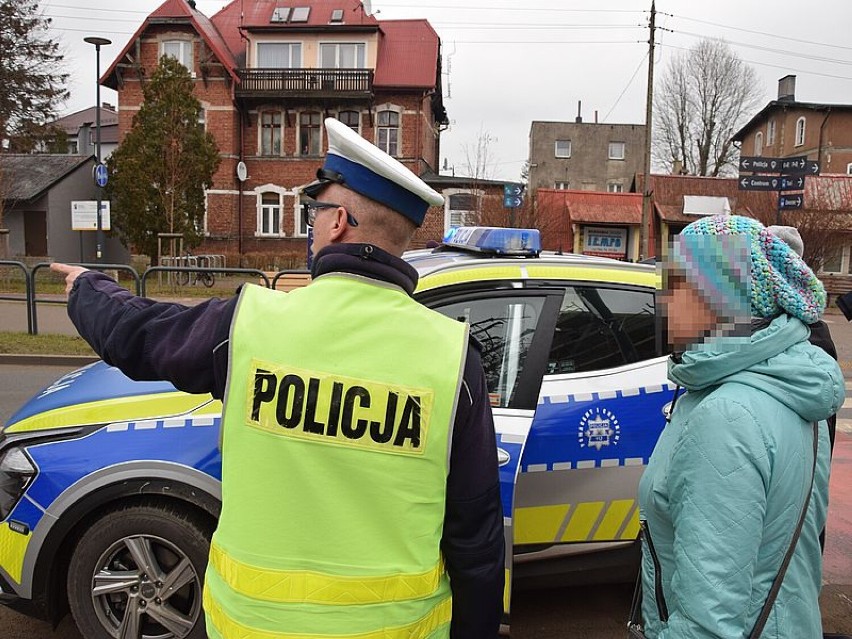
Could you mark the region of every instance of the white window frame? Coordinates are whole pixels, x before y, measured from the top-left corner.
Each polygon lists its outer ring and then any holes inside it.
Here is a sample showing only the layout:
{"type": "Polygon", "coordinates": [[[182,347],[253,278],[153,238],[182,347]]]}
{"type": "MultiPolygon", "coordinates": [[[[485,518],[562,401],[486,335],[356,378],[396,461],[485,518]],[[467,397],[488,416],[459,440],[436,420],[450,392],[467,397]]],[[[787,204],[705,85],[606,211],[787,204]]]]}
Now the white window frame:
{"type": "Polygon", "coordinates": [[[287,237],[283,229],[283,196],[287,193],[286,189],[270,184],[255,188],[256,196],[256,237],[268,237],[272,238],[287,237]],[[278,203],[277,208],[279,233],[263,233],[263,211],[264,205],[262,196],[275,193],[278,197],[278,203]]]}
{"type": "Polygon", "coordinates": [[[570,190],[570,180],[562,180],[554,182],[554,190],[570,190]]]}
{"type": "MultiPolygon", "coordinates": [[[[445,199],[444,210],[444,234],[452,227],[452,217],[454,213],[468,214],[471,213],[475,214],[477,210],[458,210],[450,209],[450,200],[451,196],[462,194],[468,194],[473,196],[478,200],[483,197],[484,193],[481,189],[445,189],[441,192],[445,199]]],[[[462,225],[471,222],[472,220],[461,219],[462,225]]]]}
{"type": "Polygon", "coordinates": [[[624,193],[624,184],[620,181],[607,181],[607,193],[624,193]]]}
{"type": "Polygon", "coordinates": [[[805,144],[806,132],[806,118],[803,116],[798,118],[796,122],[795,133],[795,142],[794,147],[802,146],[805,144]]]}
{"type": "Polygon", "coordinates": [[[847,163],[847,169],[846,171],[847,175],[852,175],[852,163],[851,161],[848,165],[847,163]]]}
{"type": "Polygon", "coordinates": [[[849,274],[850,272],[850,249],[852,249],[849,244],[847,244],[840,248],[840,261],[839,270],[834,270],[828,271],[824,269],[825,264],[820,270],[820,274],[842,275],[849,274]]]}
{"type": "Polygon", "coordinates": [[[776,121],[773,119],[768,122],[767,129],[767,133],[766,146],[773,146],[775,142],[776,134],[776,121]]]}
{"type": "Polygon", "coordinates": [[[184,38],[170,38],[161,40],[160,47],[160,57],[169,55],[177,60],[190,71],[194,75],[194,61],[193,40],[184,38]],[[166,45],[178,44],[180,49],[179,55],[175,56],[165,51],[166,45]]]}
{"type": "Polygon", "coordinates": [[[763,132],[756,132],[754,143],[754,156],[762,156],[764,148],[764,139],[763,132]]]}
{"type": "Polygon", "coordinates": [[[608,144],[608,160],[625,160],[626,156],[626,142],[620,141],[610,141],[608,144]],[[620,155],[614,153],[614,148],[617,149],[619,148],[619,144],[621,152],[620,155]]]}
{"type": "Polygon", "coordinates": [[[375,137],[374,144],[381,149],[393,157],[402,157],[403,125],[403,108],[392,104],[383,104],[376,107],[375,114],[375,137]],[[387,145],[383,148],[379,141],[381,129],[389,129],[394,127],[381,127],[379,124],[379,114],[384,111],[394,112],[398,115],[397,138],[397,153],[393,154],[388,151],[389,145],[387,145]]]}
{"type": "Polygon", "coordinates": [[[284,155],[284,130],[286,117],[286,113],[276,108],[262,108],[258,110],[257,123],[258,121],[258,136],[257,155],[261,157],[280,157],[284,155]],[[263,118],[264,114],[276,114],[280,115],[279,132],[280,139],[279,144],[279,154],[272,153],[264,154],[263,141],[264,127],[263,118]]]}
{"type": "Polygon", "coordinates": [[[257,42],[255,46],[255,68],[278,68],[297,69],[302,68],[303,43],[300,41],[265,41],[261,42],[257,42]],[[259,60],[261,47],[266,45],[279,46],[288,46],[288,61],[290,66],[284,67],[262,67],[259,60]],[[294,61],[294,48],[298,46],[298,59],[294,61]]]}
{"type": "Polygon", "coordinates": [[[554,143],[554,158],[566,159],[571,158],[572,144],[570,139],[557,139],[554,143]],[[567,153],[564,152],[560,153],[560,144],[567,145],[567,153]]]}
{"type": "Polygon", "coordinates": [[[367,69],[368,51],[367,42],[361,41],[321,41],[317,49],[317,68],[350,69],[367,69]],[[360,57],[356,51],[356,66],[352,67],[340,67],[340,46],[353,46],[361,48],[362,55],[360,57]],[[335,59],[334,66],[330,67],[323,65],[323,48],[329,46],[335,46],[335,59]],[[361,66],[357,66],[359,61],[361,66]]]}

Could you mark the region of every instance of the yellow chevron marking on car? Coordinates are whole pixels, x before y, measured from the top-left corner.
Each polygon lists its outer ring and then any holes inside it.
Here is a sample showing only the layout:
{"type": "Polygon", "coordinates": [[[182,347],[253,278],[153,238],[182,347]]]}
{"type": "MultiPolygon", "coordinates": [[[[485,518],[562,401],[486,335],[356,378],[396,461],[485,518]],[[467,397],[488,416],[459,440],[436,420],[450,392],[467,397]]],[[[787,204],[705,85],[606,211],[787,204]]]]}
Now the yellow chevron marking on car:
{"type": "Polygon", "coordinates": [[[8,427],[7,433],[16,433],[52,429],[72,426],[122,421],[127,421],[130,416],[134,422],[152,418],[183,414],[198,409],[197,415],[221,413],[221,402],[214,401],[211,395],[193,395],[177,392],[170,392],[117,398],[63,407],[34,415],[8,427]]]}
{"type": "Polygon", "coordinates": [[[624,531],[621,536],[621,540],[630,540],[638,538],[640,528],[639,519],[639,508],[636,507],[626,526],[624,531]]]}
{"type": "Polygon", "coordinates": [[[583,541],[588,540],[593,528],[605,505],[605,502],[585,502],[577,505],[573,512],[562,536],[560,541],[583,541]]]}
{"type": "Polygon", "coordinates": [[[523,544],[547,542],[554,541],[571,505],[566,504],[557,505],[516,508],[514,514],[514,540],[516,544],[523,544]]]}
{"type": "Polygon", "coordinates": [[[0,563],[14,581],[21,584],[22,571],[22,567],[27,546],[31,538],[29,534],[25,535],[12,531],[7,523],[2,523],[0,526],[0,563]]]}
{"type": "Polygon", "coordinates": [[[566,279],[586,281],[609,282],[660,288],[662,279],[653,271],[637,271],[625,269],[592,267],[585,267],[573,265],[556,265],[532,264],[527,267],[528,277],[532,279],[566,279]]]}
{"type": "Polygon", "coordinates": [[[517,266],[503,266],[481,267],[466,265],[462,268],[447,270],[424,276],[418,284],[417,292],[421,292],[439,287],[476,281],[516,279],[553,279],[604,282],[611,282],[632,285],[661,288],[661,277],[654,272],[648,271],[644,272],[625,269],[586,267],[574,265],[548,265],[521,263],[517,266]]]}
{"type": "Polygon", "coordinates": [[[426,276],[420,279],[416,292],[420,292],[443,286],[483,280],[522,279],[522,273],[520,265],[493,266],[477,268],[467,267],[438,272],[426,276]]]}
{"type": "Polygon", "coordinates": [[[565,504],[516,508],[515,513],[514,541],[517,545],[540,543],[600,541],[630,540],[638,537],[639,525],[639,515],[635,500],[616,500],[611,502],[585,502],[574,505],[565,504]]]}
{"type": "Polygon", "coordinates": [[[612,540],[616,539],[635,502],[632,500],[615,500],[609,505],[600,524],[592,537],[595,540],[612,540]]]}

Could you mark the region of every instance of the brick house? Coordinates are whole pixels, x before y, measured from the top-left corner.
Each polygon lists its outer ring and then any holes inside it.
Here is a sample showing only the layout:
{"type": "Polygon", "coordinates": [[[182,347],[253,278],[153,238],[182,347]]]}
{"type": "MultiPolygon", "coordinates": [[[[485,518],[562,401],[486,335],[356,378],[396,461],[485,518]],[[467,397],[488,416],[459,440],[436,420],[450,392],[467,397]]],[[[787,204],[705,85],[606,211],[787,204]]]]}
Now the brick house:
{"type": "Polygon", "coordinates": [[[734,141],[740,142],[742,154],[748,156],[785,157],[806,156],[810,159],[819,161],[822,173],[843,174],[852,175],[852,104],[831,104],[799,102],[795,99],[795,75],[789,75],[779,80],[778,99],[770,102],[759,112],[733,137],[734,141]]]}
{"type": "MultiPolygon", "coordinates": [[[[302,0],[283,6],[269,0],[234,0],[210,18],[197,11],[194,0],[168,0],[148,16],[100,80],[119,94],[119,132],[125,136],[142,101],[142,86],[162,55],[173,55],[189,69],[194,79],[195,93],[202,105],[201,122],[215,137],[223,161],[207,194],[204,244],[197,252],[227,254],[231,266],[244,254],[292,254],[297,262],[304,259],[307,231],[300,203],[300,187],[313,180],[327,147],[323,124],[325,117],[338,118],[420,175],[437,166],[441,131],[448,122],[442,100],[439,37],[426,20],[376,20],[358,0],[302,0]]],[[[445,210],[431,209],[415,240],[415,247],[442,236],[445,226],[445,210]]]]}

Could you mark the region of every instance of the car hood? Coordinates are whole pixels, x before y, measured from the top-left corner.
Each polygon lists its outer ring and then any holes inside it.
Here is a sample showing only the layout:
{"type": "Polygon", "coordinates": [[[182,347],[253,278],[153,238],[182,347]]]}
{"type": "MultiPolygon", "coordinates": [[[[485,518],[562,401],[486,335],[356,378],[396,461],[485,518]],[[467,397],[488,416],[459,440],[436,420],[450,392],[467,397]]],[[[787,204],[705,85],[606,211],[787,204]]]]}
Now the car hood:
{"type": "Polygon", "coordinates": [[[131,380],[117,369],[99,361],[65,375],[38,393],[18,410],[8,421],[4,432],[8,433],[55,429],[64,427],[96,425],[129,419],[143,419],[183,414],[204,406],[216,403],[210,395],[191,395],[176,390],[172,384],[160,381],[144,382],[131,380]]]}

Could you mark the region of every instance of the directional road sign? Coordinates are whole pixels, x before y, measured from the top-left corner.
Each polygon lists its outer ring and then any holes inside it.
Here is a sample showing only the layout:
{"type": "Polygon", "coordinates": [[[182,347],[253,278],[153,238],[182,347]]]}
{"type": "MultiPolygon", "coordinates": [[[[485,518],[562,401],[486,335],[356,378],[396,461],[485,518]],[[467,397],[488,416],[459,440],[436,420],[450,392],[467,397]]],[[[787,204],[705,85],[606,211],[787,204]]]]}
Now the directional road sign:
{"type": "Polygon", "coordinates": [[[774,158],[759,157],[747,156],[741,156],[739,162],[739,168],[741,171],[756,172],[778,172],[780,159],[774,158]]]}
{"type": "Polygon", "coordinates": [[[783,195],[779,197],[779,209],[783,210],[798,209],[803,208],[804,198],[803,194],[797,194],[795,195],[783,195]]]}
{"type": "Polygon", "coordinates": [[[798,158],[792,158],[781,160],[780,173],[787,175],[819,175],[820,171],[820,167],[819,162],[808,160],[802,156],[798,158]]]}
{"type": "Polygon", "coordinates": [[[738,183],[738,189],[743,190],[768,191],[774,191],[779,190],[781,183],[781,178],[772,176],[740,176],[738,183]]]}
{"type": "Polygon", "coordinates": [[[108,181],[108,171],[106,165],[102,163],[98,163],[93,168],[93,178],[95,183],[98,187],[103,188],[107,185],[108,181]]]}
{"type": "Polygon", "coordinates": [[[504,186],[504,191],[503,206],[506,208],[517,208],[521,206],[523,201],[523,185],[516,183],[506,183],[504,186]]]}
{"type": "Polygon", "coordinates": [[[805,181],[805,175],[799,175],[797,176],[781,177],[781,183],[779,187],[781,191],[799,191],[804,189],[805,181]]]}

